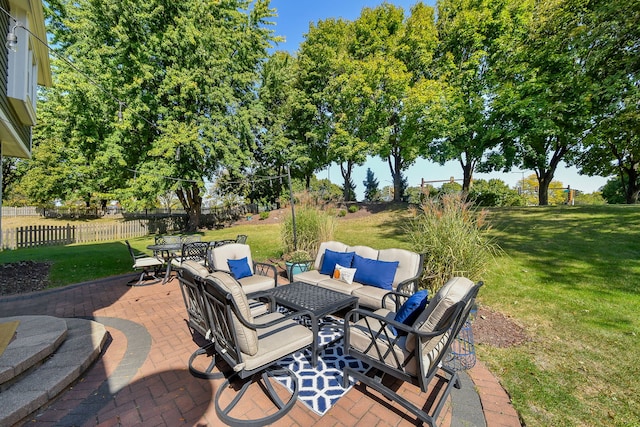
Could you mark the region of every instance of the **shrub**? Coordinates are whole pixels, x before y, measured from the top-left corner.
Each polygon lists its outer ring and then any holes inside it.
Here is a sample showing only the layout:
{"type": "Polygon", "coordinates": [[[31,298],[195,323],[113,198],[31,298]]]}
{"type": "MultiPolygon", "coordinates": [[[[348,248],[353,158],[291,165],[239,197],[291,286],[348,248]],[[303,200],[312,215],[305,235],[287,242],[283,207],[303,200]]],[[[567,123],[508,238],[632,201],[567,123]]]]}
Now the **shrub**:
{"type": "Polygon", "coordinates": [[[262,211],[264,212],[260,212],[259,217],[260,220],[265,220],[269,218],[270,212],[268,211],[262,211]]]}
{"type": "Polygon", "coordinates": [[[348,211],[351,213],[354,213],[358,211],[359,209],[358,205],[353,204],[348,207],[348,211]]]}
{"type": "Polygon", "coordinates": [[[295,213],[296,232],[297,242],[297,247],[294,249],[293,217],[291,213],[285,215],[281,224],[281,238],[284,248],[284,253],[290,253],[297,249],[306,251],[314,257],[318,249],[321,242],[326,241],[333,240],[335,228],[335,218],[327,213],[310,206],[295,206],[295,213]]]}
{"type": "Polygon", "coordinates": [[[464,276],[475,281],[479,280],[488,269],[489,263],[500,248],[485,235],[489,228],[486,219],[486,211],[473,210],[471,202],[466,202],[462,194],[445,194],[437,198],[427,200],[421,205],[421,209],[408,223],[407,232],[413,251],[425,254],[424,277],[421,287],[426,288],[435,293],[451,276],[464,276]]]}
{"type": "Polygon", "coordinates": [[[338,216],[341,217],[345,217],[347,213],[347,211],[343,209],[342,209],[338,212],[338,216]]]}

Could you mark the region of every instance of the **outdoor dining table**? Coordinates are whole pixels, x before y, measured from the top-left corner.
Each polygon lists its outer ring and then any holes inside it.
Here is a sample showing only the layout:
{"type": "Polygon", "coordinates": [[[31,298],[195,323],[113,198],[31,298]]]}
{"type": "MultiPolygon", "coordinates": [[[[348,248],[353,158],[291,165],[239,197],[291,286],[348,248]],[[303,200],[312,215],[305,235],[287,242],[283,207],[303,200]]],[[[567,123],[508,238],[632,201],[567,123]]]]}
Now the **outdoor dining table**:
{"type": "MultiPolygon", "coordinates": [[[[311,312],[311,326],[314,338],[312,346],[312,366],[317,367],[318,356],[322,348],[319,348],[318,341],[320,329],[327,326],[334,326],[337,328],[342,326],[335,322],[327,320],[326,316],[337,312],[348,307],[358,309],[358,298],[350,295],[302,282],[294,282],[287,285],[278,286],[260,293],[266,293],[272,296],[276,304],[296,311],[307,310],[311,312]]],[[[337,341],[341,337],[324,345],[323,348],[337,341]]]]}
{"type": "Polygon", "coordinates": [[[166,264],[166,270],[165,275],[162,282],[163,285],[168,281],[170,276],[172,263],[170,262],[175,258],[181,257],[182,243],[166,243],[164,244],[152,244],[147,246],[147,249],[151,250],[155,254],[159,253],[162,258],[166,264]]]}

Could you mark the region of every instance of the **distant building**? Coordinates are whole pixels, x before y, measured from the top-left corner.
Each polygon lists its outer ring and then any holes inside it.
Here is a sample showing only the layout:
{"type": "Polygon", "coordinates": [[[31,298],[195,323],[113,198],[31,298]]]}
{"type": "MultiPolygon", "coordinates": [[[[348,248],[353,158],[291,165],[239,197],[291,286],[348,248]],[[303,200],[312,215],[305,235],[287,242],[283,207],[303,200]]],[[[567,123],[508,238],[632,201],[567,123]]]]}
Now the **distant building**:
{"type": "MultiPolygon", "coordinates": [[[[37,85],[52,86],[48,47],[39,40],[47,40],[42,4],[42,0],[0,0],[0,28],[4,28],[7,44],[0,56],[0,62],[4,73],[0,72],[0,161],[3,156],[23,158],[30,158],[32,151],[32,128],[36,123],[37,85]]],[[[2,171],[0,167],[0,209],[2,205],[2,171]]],[[[0,232],[0,249],[2,246],[2,236],[0,232]]]]}

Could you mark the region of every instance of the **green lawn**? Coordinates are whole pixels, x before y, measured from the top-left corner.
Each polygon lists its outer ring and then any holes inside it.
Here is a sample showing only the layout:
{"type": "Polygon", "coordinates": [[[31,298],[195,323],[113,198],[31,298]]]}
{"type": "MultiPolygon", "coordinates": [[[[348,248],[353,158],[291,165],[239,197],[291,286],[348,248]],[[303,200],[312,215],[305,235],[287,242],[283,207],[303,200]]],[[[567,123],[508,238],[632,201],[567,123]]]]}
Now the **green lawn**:
{"type": "MultiPolygon", "coordinates": [[[[633,426],[640,420],[640,374],[635,358],[640,352],[640,279],[640,206],[603,206],[599,207],[543,207],[491,210],[492,235],[504,250],[487,276],[479,297],[480,304],[509,316],[526,330],[532,340],[518,347],[501,349],[478,345],[478,355],[501,380],[527,426],[633,426]]],[[[23,259],[45,259],[53,261],[52,280],[57,286],[130,271],[131,262],[123,242],[0,252],[0,263],[23,259]]],[[[362,244],[380,248],[395,247],[409,248],[403,230],[405,210],[394,210],[363,218],[339,220],[335,239],[354,245],[362,244]]],[[[206,240],[230,238],[247,233],[255,260],[275,259],[281,255],[278,225],[257,223],[204,233],[206,240]]],[[[144,250],[152,238],[130,240],[135,249],[144,250]]]]}

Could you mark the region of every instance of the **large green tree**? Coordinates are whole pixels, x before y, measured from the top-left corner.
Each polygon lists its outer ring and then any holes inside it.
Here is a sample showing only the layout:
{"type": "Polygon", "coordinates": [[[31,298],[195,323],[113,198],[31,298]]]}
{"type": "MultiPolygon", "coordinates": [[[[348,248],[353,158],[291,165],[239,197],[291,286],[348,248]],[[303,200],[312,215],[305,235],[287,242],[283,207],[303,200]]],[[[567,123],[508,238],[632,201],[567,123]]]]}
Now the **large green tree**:
{"type": "Polygon", "coordinates": [[[581,62],[591,83],[591,125],[584,141],[584,146],[576,161],[582,172],[591,175],[617,175],[624,191],[626,203],[637,203],[640,190],[640,86],[640,2],[623,0],[600,1],[566,0],[566,8],[571,10],[574,28],[589,29],[578,33],[581,62]]]}
{"type": "Polygon", "coordinates": [[[586,31],[572,18],[575,11],[561,0],[537,2],[517,39],[501,52],[502,72],[495,108],[501,127],[505,131],[502,135],[502,151],[508,167],[518,163],[521,168],[534,170],[538,180],[540,206],[549,204],[548,190],[558,166],[562,160],[570,161],[578,151],[590,118],[589,108],[591,95],[581,62],[578,49],[580,33],[586,31]]]}
{"type": "MultiPolygon", "coordinates": [[[[267,19],[274,14],[268,0],[190,1],[151,0],[146,2],[119,0],[108,2],[62,0],[57,2],[52,28],[65,59],[56,63],[56,84],[47,98],[48,128],[43,126],[35,145],[65,148],[58,151],[66,166],[59,178],[43,169],[43,173],[62,183],[72,174],[80,193],[92,197],[117,196],[125,206],[134,208],[154,206],[159,195],[173,190],[189,215],[189,229],[198,227],[205,178],[210,179],[219,169],[238,170],[250,163],[250,150],[254,148],[259,112],[256,89],[260,69],[273,38],[267,19]]],[[[41,168],[36,147],[34,170],[41,168]]]]}

